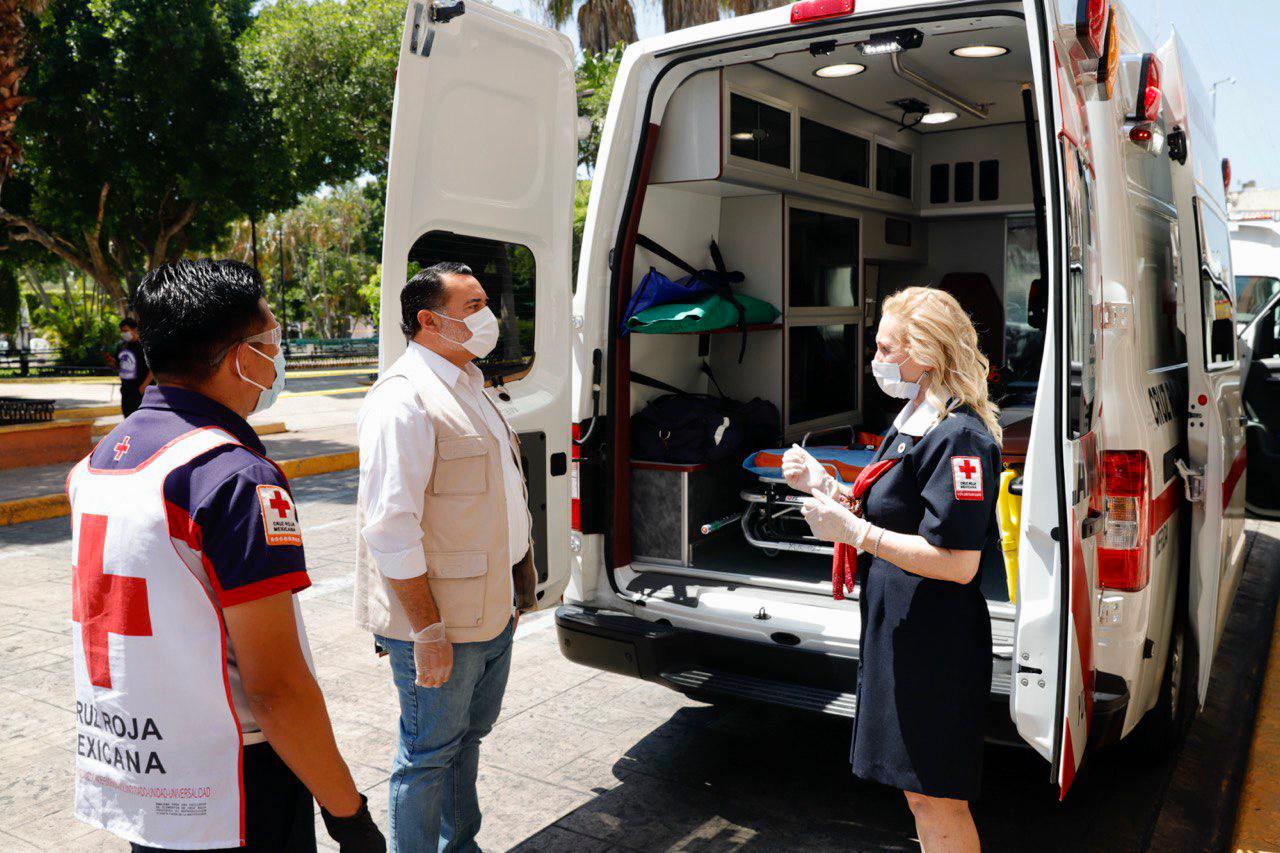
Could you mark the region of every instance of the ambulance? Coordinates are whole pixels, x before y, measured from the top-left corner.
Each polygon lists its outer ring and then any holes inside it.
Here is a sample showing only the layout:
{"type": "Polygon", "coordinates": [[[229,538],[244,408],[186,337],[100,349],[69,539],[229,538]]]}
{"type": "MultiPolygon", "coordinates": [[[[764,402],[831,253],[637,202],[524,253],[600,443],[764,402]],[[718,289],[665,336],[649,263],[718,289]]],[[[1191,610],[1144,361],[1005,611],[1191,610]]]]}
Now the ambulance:
{"type": "MultiPolygon", "coordinates": [[[[1129,737],[1165,750],[1206,695],[1212,661],[1239,581],[1244,553],[1244,421],[1223,175],[1204,90],[1177,35],[1156,49],[1119,3],[1083,0],[809,0],[646,39],[627,48],[611,95],[579,248],[572,237],[578,142],[573,48],[563,35],[475,0],[450,5],[410,2],[401,46],[393,121],[383,264],[382,329],[397,328],[399,287],[419,267],[444,258],[471,263],[503,321],[503,344],[484,365],[493,397],[521,434],[534,518],[541,606],[553,607],[561,650],[570,661],[651,681],[709,702],[748,700],[852,717],[860,630],[857,597],[834,601],[823,544],[754,535],[793,511],[787,499],[762,498],[738,457],[672,464],[633,453],[631,420],[663,392],[772,403],[780,415],[778,443],[848,444],[849,434],[882,432],[898,409],[869,380],[878,305],[898,288],[923,283],[953,292],[978,323],[1005,429],[1002,517],[1006,574],[981,580],[992,623],[991,736],[1037,750],[1065,796],[1088,749],[1129,737]],[[722,260],[737,292],[774,306],[777,320],[676,334],[624,333],[633,294],[652,270],[674,279],[722,260]]],[[[381,339],[383,366],[403,351],[397,334],[381,339]]]]}

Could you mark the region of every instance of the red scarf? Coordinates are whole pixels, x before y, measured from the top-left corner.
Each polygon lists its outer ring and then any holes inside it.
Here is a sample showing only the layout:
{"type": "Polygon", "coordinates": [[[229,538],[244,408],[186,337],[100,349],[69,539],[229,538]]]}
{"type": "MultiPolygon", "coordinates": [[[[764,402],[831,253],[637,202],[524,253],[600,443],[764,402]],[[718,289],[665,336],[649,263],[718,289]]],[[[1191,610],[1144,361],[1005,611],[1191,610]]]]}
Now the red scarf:
{"type": "MultiPolygon", "coordinates": [[[[853,593],[857,571],[857,549],[851,545],[841,542],[836,542],[834,551],[832,566],[832,580],[833,596],[835,600],[844,600],[846,592],[853,593]]],[[[900,457],[876,462],[863,469],[856,478],[852,488],[853,514],[863,516],[863,498],[868,489],[885,473],[900,461],[900,457]]]]}

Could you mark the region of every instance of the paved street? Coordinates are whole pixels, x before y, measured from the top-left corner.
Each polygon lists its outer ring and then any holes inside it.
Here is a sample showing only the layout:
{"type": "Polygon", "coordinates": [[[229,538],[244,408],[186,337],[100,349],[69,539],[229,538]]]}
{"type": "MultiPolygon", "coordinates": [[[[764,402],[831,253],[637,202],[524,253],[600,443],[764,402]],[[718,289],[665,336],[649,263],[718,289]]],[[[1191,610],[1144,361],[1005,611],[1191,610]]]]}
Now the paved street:
{"type": "MultiPolygon", "coordinates": [[[[556,850],[910,850],[915,848],[909,813],[896,793],[854,780],[848,772],[848,724],[752,707],[710,707],[650,684],[579,667],[560,657],[549,612],[521,620],[511,684],[499,723],[483,749],[480,785],[485,821],[480,840],[485,849],[556,850]]],[[[126,846],[71,819],[73,747],[69,650],[70,559],[66,518],[0,528],[0,850],[123,850],[126,846]]],[[[1215,685],[1206,730],[1191,737],[1211,744],[1195,762],[1185,755],[1142,766],[1123,748],[1090,757],[1067,803],[1059,805],[1044,762],[1024,748],[988,747],[984,794],[975,811],[988,850],[1138,850],[1170,825],[1168,790],[1193,803],[1214,796],[1214,769],[1233,759],[1212,753],[1215,720],[1242,692],[1231,682],[1215,685]]],[[[380,823],[385,821],[386,789],[396,711],[386,663],[372,656],[370,639],[352,626],[349,608],[355,474],[346,472],[301,479],[295,484],[313,584],[303,595],[303,608],[321,681],[342,748],[380,823]]],[[[1252,552],[1274,561],[1280,525],[1251,525],[1252,552]]],[[[1260,611],[1275,590],[1255,578],[1246,604],[1260,611]]],[[[1224,666],[1224,678],[1239,678],[1240,667],[1224,666]]],[[[1195,838],[1194,816],[1191,823],[1181,836],[1195,838]]]]}

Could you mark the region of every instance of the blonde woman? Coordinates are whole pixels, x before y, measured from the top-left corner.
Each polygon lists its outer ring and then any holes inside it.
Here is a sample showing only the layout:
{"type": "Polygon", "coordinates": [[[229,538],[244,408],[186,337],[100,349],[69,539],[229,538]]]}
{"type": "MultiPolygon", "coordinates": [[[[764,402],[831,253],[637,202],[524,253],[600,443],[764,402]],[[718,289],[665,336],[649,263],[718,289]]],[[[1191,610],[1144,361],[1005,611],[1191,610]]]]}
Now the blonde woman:
{"type": "Polygon", "coordinates": [[[857,713],[850,756],[855,775],[902,789],[916,820],[918,838],[926,853],[979,850],[979,839],[967,802],[979,797],[985,716],[992,673],[990,621],[978,580],[984,571],[1003,572],[995,512],[1001,436],[996,407],[987,397],[988,360],[979,352],[973,324],[952,295],[936,290],[912,286],[884,302],[872,368],[878,384],[889,395],[907,401],[854,490],[839,485],[803,450],[794,446],[784,458],[783,471],[791,487],[809,493],[803,512],[816,537],[837,543],[839,562],[846,546],[856,548],[862,618],[857,713]]]}

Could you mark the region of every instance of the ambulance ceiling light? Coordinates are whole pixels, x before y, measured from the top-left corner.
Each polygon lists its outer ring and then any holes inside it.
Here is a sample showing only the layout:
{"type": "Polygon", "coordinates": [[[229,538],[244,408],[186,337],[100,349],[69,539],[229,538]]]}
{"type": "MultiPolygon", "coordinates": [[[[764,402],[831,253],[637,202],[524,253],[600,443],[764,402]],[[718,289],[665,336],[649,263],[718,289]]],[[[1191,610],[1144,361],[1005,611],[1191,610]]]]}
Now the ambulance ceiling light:
{"type": "Polygon", "coordinates": [[[864,56],[882,55],[900,52],[920,47],[923,42],[924,36],[923,32],[917,29],[905,29],[876,34],[866,41],[859,43],[858,47],[864,56]]]}
{"type": "Polygon", "coordinates": [[[958,58],[977,59],[987,59],[1000,57],[1009,53],[1009,48],[997,45],[983,45],[979,44],[965,46],[953,49],[949,52],[958,58]]]}
{"type": "Polygon", "coordinates": [[[817,69],[813,72],[815,76],[823,78],[838,78],[852,76],[862,73],[865,69],[865,65],[854,63],[839,63],[824,66],[817,69]]]}
{"type": "Polygon", "coordinates": [[[920,123],[928,125],[935,125],[948,123],[956,119],[958,115],[954,112],[944,111],[932,112],[925,115],[921,118],[920,123]]]}

